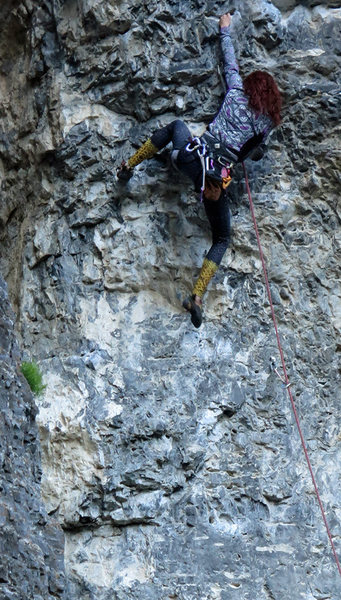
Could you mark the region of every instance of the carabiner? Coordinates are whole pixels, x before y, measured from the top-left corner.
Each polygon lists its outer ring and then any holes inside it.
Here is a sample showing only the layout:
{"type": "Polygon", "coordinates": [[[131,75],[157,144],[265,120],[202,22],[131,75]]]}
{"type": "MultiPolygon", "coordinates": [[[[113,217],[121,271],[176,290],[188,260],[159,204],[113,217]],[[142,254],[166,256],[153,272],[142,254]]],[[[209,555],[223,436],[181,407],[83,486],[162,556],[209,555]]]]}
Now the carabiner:
{"type": "Polygon", "coordinates": [[[189,152],[192,152],[196,150],[201,147],[201,142],[199,138],[195,137],[187,144],[187,145],[185,149],[189,152]],[[196,145],[192,146],[192,145],[195,141],[196,145]]]}

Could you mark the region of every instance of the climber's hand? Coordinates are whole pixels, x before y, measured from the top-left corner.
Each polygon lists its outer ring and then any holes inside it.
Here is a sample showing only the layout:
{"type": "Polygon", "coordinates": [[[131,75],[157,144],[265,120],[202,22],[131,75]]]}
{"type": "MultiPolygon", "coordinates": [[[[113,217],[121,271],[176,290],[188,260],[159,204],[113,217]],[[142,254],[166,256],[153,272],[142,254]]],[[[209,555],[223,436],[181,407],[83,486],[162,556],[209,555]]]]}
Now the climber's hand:
{"type": "Polygon", "coordinates": [[[230,26],[232,18],[230,13],[223,14],[220,18],[219,24],[221,28],[230,26]]]}

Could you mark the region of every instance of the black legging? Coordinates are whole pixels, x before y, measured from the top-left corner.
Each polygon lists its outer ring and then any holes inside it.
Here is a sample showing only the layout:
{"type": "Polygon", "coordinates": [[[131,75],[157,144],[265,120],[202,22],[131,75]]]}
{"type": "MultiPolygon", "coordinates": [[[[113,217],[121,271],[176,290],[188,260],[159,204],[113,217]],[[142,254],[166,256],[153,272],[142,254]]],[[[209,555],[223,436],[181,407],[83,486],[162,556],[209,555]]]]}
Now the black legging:
{"type": "MultiPolygon", "coordinates": [[[[183,121],[179,120],[175,120],[164,127],[155,132],[151,138],[152,143],[159,149],[164,148],[168,143],[172,142],[174,150],[179,150],[176,162],[178,169],[190,178],[194,184],[196,191],[200,190],[202,175],[202,168],[200,160],[196,153],[190,153],[186,151],[185,147],[192,138],[190,131],[183,121]]],[[[212,235],[212,245],[208,253],[206,258],[219,265],[229,244],[230,238],[230,215],[229,206],[226,193],[223,191],[218,201],[213,201],[207,200],[204,196],[204,204],[206,213],[211,227],[212,235]]]]}

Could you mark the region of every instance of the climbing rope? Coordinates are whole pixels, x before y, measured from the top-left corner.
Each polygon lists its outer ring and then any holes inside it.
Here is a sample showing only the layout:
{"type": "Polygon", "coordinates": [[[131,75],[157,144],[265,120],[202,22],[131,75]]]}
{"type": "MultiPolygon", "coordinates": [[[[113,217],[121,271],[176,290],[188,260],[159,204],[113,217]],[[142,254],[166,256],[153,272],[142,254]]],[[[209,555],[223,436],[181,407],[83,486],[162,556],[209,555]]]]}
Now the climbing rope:
{"type": "Polygon", "coordinates": [[[273,305],[271,292],[267,272],[264,256],[262,249],[259,232],[255,215],[254,207],[245,165],[243,161],[244,173],[249,202],[259,250],[261,260],[264,274],[265,282],[273,320],[276,335],[277,343],[283,369],[285,386],[289,395],[290,400],[301,441],[304,453],[310,473],[313,484],[322,515],[323,519],[330,542],[339,573],[341,576],[341,568],[325,513],[311,464],[299,419],[295,403],[291,389],[280,338],[277,323],[276,317],[273,305]]]}

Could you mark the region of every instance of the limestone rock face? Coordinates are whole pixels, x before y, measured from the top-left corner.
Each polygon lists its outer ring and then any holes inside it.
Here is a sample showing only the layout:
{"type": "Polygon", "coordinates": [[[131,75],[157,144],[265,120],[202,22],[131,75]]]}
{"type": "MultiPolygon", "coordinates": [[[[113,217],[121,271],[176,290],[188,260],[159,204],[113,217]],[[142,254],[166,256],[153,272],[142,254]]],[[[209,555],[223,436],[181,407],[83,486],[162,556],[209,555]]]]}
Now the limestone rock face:
{"type": "Polygon", "coordinates": [[[4,600],[48,600],[64,598],[64,568],[63,564],[64,546],[63,534],[57,522],[47,515],[40,493],[41,468],[40,451],[37,426],[35,420],[37,412],[29,387],[19,370],[20,360],[19,350],[15,341],[13,328],[14,316],[9,306],[6,286],[1,279],[0,284],[0,408],[1,412],[0,431],[0,463],[1,467],[0,480],[0,545],[1,553],[0,576],[0,598],[4,600]]]}
{"type": "MultiPolygon", "coordinates": [[[[153,0],[145,3],[105,0],[13,0],[0,8],[3,25],[0,46],[1,115],[0,170],[1,268],[17,318],[17,333],[24,355],[40,362],[47,388],[37,413],[43,460],[42,490],[47,511],[58,520],[65,533],[65,558],[70,600],[242,600],[333,599],[340,597],[341,585],[302,452],[287,393],[271,366],[277,349],[241,168],[237,170],[230,192],[234,239],[205,298],[203,326],[195,331],[181,306],[181,299],[190,292],[211,239],[204,210],[186,179],[172,172],[167,151],[138,167],[127,185],[117,183],[114,168],[159,126],[183,118],[194,134],[201,134],[216,112],[225,93],[217,21],[223,9],[220,2],[153,0]]],[[[340,336],[341,322],[338,122],[339,118],[340,14],[337,2],[234,1],[227,7],[234,11],[232,31],[242,75],[256,69],[267,69],[276,77],[284,97],[283,123],[271,136],[264,160],[247,165],[289,375],[307,443],[336,546],[341,554],[340,409],[340,336]]]]}

